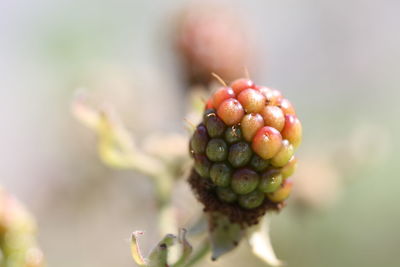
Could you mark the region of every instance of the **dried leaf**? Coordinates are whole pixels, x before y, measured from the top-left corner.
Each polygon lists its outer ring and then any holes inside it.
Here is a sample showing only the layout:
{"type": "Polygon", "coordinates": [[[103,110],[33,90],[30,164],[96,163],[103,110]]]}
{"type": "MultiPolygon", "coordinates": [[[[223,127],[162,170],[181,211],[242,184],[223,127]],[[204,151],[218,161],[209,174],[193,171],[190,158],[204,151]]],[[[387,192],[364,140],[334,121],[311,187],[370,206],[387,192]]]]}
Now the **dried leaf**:
{"type": "Polygon", "coordinates": [[[140,266],[146,266],[146,262],[142,255],[140,248],[138,244],[138,236],[143,234],[143,232],[137,231],[136,231],[132,233],[131,240],[131,253],[132,257],[136,263],[137,264],[140,266]]]}
{"type": "Polygon", "coordinates": [[[269,231],[270,227],[270,220],[268,213],[260,223],[260,226],[258,230],[253,232],[250,237],[249,242],[252,248],[252,252],[263,261],[272,266],[282,266],[283,262],[278,259],[274,251],[271,243],[269,231]]]}

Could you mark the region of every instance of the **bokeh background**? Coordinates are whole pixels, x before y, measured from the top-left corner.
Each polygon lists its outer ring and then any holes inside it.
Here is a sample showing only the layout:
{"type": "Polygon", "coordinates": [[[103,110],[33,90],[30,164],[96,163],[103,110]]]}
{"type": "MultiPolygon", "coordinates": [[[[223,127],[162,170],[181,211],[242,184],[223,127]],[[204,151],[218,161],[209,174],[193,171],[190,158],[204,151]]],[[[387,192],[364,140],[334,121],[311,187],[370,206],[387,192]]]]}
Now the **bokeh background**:
{"type": "MultiPolygon", "coordinates": [[[[0,8],[0,184],[23,201],[36,217],[39,228],[39,241],[50,266],[135,266],[129,255],[129,235],[135,229],[145,230],[144,246],[147,250],[157,239],[155,228],[155,208],[151,184],[143,175],[128,171],[116,171],[102,165],[96,153],[94,135],[71,115],[70,104],[76,88],[86,87],[98,100],[114,107],[138,141],[155,131],[185,133],[183,118],[187,109],[187,83],[174,43],[174,30],[180,10],[189,2],[177,0],[129,1],[2,0],[0,8]]],[[[248,34],[255,62],[248,67],[256,82],[278,88],[294,103],[304,128],[304,142],[299,152],[300,166],[295,179],[297,190],[280,216],[275,216],[272,225],[272,240],[278,256],[287,262],[288,266],[307,267],[399,266],[400,226],[399,137],[400,34],[400,2],[393,0],[352,0],[346,1],[290,0],[236,0],[221,3],[234,11],[248,34]]],[[[263,266],[262,262],[252,256],[245,245],[221,260],[214,266],[263,266]]],[[[182,192],[190,190],[182,183],[182,192]]],[[[202,266],[211,266],[207,260],[202,266]]]]}

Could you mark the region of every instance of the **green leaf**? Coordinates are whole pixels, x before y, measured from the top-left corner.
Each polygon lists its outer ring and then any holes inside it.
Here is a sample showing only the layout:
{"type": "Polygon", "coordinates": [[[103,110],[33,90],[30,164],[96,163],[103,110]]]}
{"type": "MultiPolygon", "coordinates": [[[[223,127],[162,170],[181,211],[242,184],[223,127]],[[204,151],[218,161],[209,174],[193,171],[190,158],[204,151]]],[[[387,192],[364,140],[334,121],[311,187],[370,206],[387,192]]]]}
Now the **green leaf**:
{"type": "Polygon", "coordinates": [[[237,247],[243,236],[244,232],[240,225],[232,222],[226,216],[215,212],[210,214],[209,221],[209,225],[210,229],[209,236],[211,244],[212,256],[212,260],[216,260],[224,254],[229,252],[237,247]]]}

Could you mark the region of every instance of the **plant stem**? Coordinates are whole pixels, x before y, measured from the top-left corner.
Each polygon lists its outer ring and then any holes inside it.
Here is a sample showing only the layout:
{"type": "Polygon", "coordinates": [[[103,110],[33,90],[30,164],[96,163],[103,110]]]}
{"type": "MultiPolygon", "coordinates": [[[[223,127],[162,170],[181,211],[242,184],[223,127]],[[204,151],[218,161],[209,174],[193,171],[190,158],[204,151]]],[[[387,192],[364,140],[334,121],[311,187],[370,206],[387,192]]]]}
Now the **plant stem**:
{"type": "Polygon", "coordinates": [[[202,243],[201,247],[196,251],[195,252],[191,258],[187,263],[182,266],[184,267],[190,267],[195,265],[207,255],[210,249],[210,243],[207,237],[202,243]]]}

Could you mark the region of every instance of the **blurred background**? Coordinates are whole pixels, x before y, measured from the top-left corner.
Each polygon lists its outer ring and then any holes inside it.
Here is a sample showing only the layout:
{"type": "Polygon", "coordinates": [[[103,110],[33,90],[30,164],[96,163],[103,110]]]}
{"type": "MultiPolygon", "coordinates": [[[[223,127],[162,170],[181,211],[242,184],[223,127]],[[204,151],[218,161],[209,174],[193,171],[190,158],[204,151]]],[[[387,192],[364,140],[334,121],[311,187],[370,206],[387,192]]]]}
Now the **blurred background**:
{"type": "MultiPolygon", "coordinates": [[[[139,229],[147,232],[142,244],[148,250],[158,237],[154,229],[156,212],[151,183],[142,175],[129,171],[117,171],[104,166],[97,157],[95,135],[72,116],[70,106],[76,88],[86,88],[97,101],[113,107],[138,141],[142,140],[152,132],[185,134],[184,120],[188,107],[188,88],[209,83],[207,73],[215,71],[228,81],[238,76],[244,76],[244,67],[248,68],[251,76],[257,83],[278,88],[293,102],[304,127],[304,142],[298,154],[299,162],[294,193],[287,208],[272,222],[272,241],[279,257],[287,262],[289,266],[303,267],[399,266],[400,217],[399,141],[400,85],[400,2],[392,0],[319,1],[315,0],[254,0],[214,1],[202,9],[191,6],[188,1],[128,1],[2,0],[0,6],[0,184],[23,202],[36,218],[39,229],[39,241],[49,266],[69,267],[106,266],[135,266],[130,256],[128,241],[131,231],[139,229]],[[194,23],[190,21],[200,11],[206,22],[194,23]],[[198,47],[198,38],[210,41],[198,47]],[[227,64],[222,67],[216,56],[227,64]]],[[[214,266],[264,266],[244,246],[217,262],[214,266]]],[[[189,189],[182,181],[179,192],[190,196],[189,189]]],[[[202,266],[211,266],[207,260],[202,266]]]]}

